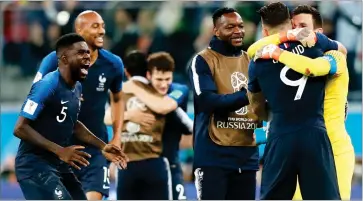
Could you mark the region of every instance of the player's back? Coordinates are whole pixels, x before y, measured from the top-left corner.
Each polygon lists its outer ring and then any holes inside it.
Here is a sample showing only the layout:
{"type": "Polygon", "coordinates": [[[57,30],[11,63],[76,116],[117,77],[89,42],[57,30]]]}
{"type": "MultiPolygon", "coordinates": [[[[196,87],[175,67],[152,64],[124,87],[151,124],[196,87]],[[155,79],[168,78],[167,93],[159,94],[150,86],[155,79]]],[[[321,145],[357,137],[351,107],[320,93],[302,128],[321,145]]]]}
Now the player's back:
{"type": "MultiPolygon", "coordinates": [[[[33,85],[25,103],[22,108],[20,115],[33,121],[29,125],[36,131],[44,137],[49,140],[64,147],[70,145],[70,140],[72,136],[74,127],[77,121],[80,106],[80,102],[79,98],[82,90],[81,85],[78,81],[74,89],[73,89],[67,85],[61,76],[58,70],[48,74],[41,80],[37,82],[33,85]]],[[[60,164],[63,164],[56,155],[29,142],[21,140],[16,159],[16,164],[17,174],[21,177],[31,176],[29,172],[34,168],[47,168],[49,162],[55,169],[62,168],[60,164]]],[[[67,169],[68,165],[63,167],[67,169]]]]}
{"type": "MultiPolygon", "coordinates": [[[[326,77],[309,77],[303,76],[280,63],[272,60],[257,60],[255,64],[251,68],[256,68],[255,71],[260,87],[268,102],[268,106],[272,115],[272,120],[270,124],[270,133],[285,133],[295,131],[307,126],[320,126],[324,127],[323,110],[324,90],[326,81],[326,77]]],[[[316,47],[312,48],[305,48],[299,43],[282,44],[280,47],[298,54],[302,54],[311,58],[315,58],[323,55],[322,51],[316,47]]]]}
{"type": "MultiPolygon", "coordinates": [[[[123,94],[125,103],[125,111],[133,110],[137,109],[143,112],[148,113],[155,115],[156,122],[150,127],[146,127],[135,123],[130,121],[124,123],[122,130],[122,137],[121,137],[125,154],[129,157],[130,161],[137,161],[152,158],[157,158],[161,156],[162,150],[162,135],[164,130],[165,122],[165,116],[157,114],[153,112],[142,102],[133,94],[123,94]]],[[[146,78],[136,76],[131,78],[137,85],[143,88],[149,92],[156,95],[158,94],[155,89],[150,86],[146,78]]]]}

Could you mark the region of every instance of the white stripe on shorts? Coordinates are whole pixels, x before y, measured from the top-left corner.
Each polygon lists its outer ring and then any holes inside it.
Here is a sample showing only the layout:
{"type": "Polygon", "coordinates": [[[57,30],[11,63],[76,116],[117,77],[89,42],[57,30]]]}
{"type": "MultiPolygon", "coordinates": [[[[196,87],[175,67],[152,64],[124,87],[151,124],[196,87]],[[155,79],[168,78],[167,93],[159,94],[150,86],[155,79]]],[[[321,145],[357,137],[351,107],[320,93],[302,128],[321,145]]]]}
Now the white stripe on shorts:
{"type": "Polygon", "coordinates": [[[165,163],[168,179],[167,183],[168,187],[168,200],[173,200],[172,182],[172,179],[170,166],[169,162],[167,158],[163,157],[163,160],[165,163]]]}

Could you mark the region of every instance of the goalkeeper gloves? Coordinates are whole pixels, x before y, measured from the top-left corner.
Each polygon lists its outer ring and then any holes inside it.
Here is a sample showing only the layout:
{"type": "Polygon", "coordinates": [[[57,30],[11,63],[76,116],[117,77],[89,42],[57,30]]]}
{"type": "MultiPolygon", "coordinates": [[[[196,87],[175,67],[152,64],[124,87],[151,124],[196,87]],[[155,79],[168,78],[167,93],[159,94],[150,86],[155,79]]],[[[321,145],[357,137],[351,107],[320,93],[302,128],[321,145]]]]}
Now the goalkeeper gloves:
{"type": "Polygon", "coordinates": [[[269,44],[271,45],[267,45],[256,51],[256,53],[254,57],[254,61],[255,61],[260,58],[263,59],[273,59],[277,61],[279,61],[279,58],[281,54],[284,50],[280,49],[277,45],[275,45],[269,44]]]}
{"type": "Polygon", "coordinates": [[[279,34],[280,42],[283,43],[290,41],[299,41],[305,47],[313,47],[315,44],[317,40],[317,38],[315,32],[305,27],[306,28],[299,28],[282,32],[279,34]]]}

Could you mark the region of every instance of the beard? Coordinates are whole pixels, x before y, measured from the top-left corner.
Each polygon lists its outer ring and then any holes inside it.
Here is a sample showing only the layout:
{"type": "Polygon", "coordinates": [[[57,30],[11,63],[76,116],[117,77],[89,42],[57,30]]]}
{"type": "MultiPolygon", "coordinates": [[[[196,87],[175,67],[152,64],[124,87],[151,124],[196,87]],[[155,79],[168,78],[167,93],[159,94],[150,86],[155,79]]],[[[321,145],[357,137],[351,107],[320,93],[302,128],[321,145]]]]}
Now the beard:
{"type": "Polygon", "coordinates": [[[70,68],[72,69],[71,72],[71,76],[72,80],[77,81],[82,81],[85,79],[81,78],[81,72],[79,68],[70,68]]]}
{"type": "Polygon", "coordinates": [[[222,40],[224,44],[227,48],[227,49],[232,50],[238,52],[238,51],[242,51],[243,47],[243,43],[239,46],[234,46],[232,43],[232,39],[230,38],[223,38],[222,40]]]}

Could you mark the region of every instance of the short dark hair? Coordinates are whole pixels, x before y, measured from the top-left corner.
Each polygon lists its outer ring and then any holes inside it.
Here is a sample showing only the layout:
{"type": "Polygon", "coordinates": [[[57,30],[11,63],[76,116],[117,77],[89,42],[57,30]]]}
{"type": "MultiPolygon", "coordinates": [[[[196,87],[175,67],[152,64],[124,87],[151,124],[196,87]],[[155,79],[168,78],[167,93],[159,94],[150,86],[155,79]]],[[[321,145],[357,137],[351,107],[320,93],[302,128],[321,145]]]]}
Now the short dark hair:
{"type": "Polygon", "coordinates": [[[221,18],[222,15],[229,13],[237,12],[234,8],[224,7],[222,8],[220,8],[215,11],[212,16],[213,20],[214,28],[216,25],[216,23],[219,18],[221,18]]]}
{"type": "Polygon", "coordinates": [[[290,16],[288,7],[284,4],[280,2],[275,2],[264,6],[259,10],[257,11],[260,15],[262,20],[262,23],[267,25],[273,27],[280,25],[281,25],[287,21],[288,20],[290,20],[290,16]]]}
{"type": "Polygon", "coordinates": [[[312,16],[313,22],[314,24],[314,28],[322,28],[323,22],[323,20],[319,11],[315,8],[309,5],[298,5],[292,12],[292,17],[301,14],[311,14],[312,16]]]}
{"type": "Polygon", "coordinates": [[[70,33],[62,36],[58,39],[55,46],[56,46],[56,55],[57,53],[57,56],[61,49],[70,47],[72,45],[75,43],[80,42],[85,42],[85,39],[81,36],[78,34],[74,33],[70,33]]]}
{"type": "Polygon", "coordinates": [[[164,72],[169,72],[169,71],[173,72],[175,68],[175,63],[173,58],[169,53],[165,52],[158,52],[150,54],[147,60],[148,62],[148,71],[152,73],[153,69],[164,72]]]}
{"type": "Polygon", "coordinates": [[[124,61],[125,68],[127,71],[131,76],[141,76],[146,77],[147,67],[147,55],[137,50],[132,50],[134,51],[131,51],[125,56],[124,61]]]}

